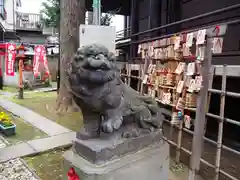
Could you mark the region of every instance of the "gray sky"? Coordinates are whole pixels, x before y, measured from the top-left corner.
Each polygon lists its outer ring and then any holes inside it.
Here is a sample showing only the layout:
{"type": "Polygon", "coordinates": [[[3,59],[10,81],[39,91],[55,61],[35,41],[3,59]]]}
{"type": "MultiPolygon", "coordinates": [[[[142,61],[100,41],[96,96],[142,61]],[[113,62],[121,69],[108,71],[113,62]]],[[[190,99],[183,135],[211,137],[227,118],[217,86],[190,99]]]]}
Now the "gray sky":
{"type": "MultiPolygon", "coordinates": [[[[22,7],[18,9],[20,10],[18,11],[29,13],[39,13],[42,7],[41,8],[41,3],[45,1],[46,0],[22,0],[22,7]]],[[[116,26],[116,31],[119,31],[123,29],[124,28],[123,25],[123,18],[124,20],[123,16],[120,16],[118,15],[114,17],[112,21],[112,26],[116,26]]]]}

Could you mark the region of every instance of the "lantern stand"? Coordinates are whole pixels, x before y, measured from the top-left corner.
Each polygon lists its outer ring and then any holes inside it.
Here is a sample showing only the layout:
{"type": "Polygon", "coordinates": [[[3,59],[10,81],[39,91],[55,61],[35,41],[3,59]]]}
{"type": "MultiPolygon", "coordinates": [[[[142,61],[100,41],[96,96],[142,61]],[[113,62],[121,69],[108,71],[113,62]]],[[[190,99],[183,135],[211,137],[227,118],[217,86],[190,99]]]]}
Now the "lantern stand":
{"type": "Polygon", "coordinates": [[[25,57],[25,52],[26,50],[24,46],[22,45],[20,45],[20,46],[16,48],[17,53],[16,58],[16,60],[19,60],[19,91],[18,98],[20,99],[24,99],[23,92],[23,67],[24,67],[23,60],[25,57]]]}

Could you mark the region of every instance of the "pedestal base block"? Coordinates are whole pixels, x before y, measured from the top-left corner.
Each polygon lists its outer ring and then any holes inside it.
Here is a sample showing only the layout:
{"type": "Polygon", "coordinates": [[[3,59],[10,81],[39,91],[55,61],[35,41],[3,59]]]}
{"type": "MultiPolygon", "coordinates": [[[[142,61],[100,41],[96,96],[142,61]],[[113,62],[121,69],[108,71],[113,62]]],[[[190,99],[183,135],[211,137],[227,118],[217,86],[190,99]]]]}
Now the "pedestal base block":
{"type": "Polygon", "coordinates": [[[70,168],[73,167],[80,178],[80,180],[168,180],[169,162],[169,146],[166,142],[162,140],[161,142],[155,144],[131,154],[127,154],[116,159],[112,160],[100,165],[94,164],[90,161],[83,158],[71,150],[67,151],[64,155],[64,180],[67,180],[67,173],[70,168]]]}

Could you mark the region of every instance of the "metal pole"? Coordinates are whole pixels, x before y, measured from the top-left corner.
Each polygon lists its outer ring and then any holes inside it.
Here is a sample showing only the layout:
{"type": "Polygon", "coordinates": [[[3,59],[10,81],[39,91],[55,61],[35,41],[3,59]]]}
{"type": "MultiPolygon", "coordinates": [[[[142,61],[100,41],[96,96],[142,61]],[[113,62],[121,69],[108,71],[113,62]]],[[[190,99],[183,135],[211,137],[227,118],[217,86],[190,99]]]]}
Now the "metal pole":
{"type": "Polygon", "coordinates": [[[99,24],[97,25],[101,25],[101,0],[99,0],[99,4],[98,13],[98,18],[99,24]]]}
{"type": "Polygon", "coordinates": [[[89,11],[88,12],[88,25],[94,24],[93,23],[93,12],[89,11]]]}
{"type": "Polygon", "coordinates": [[[222,85],[221,101],[220,106],[220,113],[221,121],[219,123],[218,128],[218,132],[217,149],[216,158],[215,167],[216,167],[215,171],[215,175],[214,180],[218,180],[219,178],[220,167],[221,157],[222,144],[223,134],[224,117],[225,103],[226,92],[227,76],[227,69],[225,64],[223,67],[222,85]]]}
{"type": "Polygon", "coordinates": [[[16,14],[15,9],[16,1],[14,0],[13,1],[13,29],[15,32],[16,28],[16,19],[15,12],[16,14]]]}
{"type": "Polygon", "coordinates": [[[93,24],[96,25],[100,25],[101,21],[101,0],[93,0],[93,6],[92,4],[93,8],[93,24]]]}

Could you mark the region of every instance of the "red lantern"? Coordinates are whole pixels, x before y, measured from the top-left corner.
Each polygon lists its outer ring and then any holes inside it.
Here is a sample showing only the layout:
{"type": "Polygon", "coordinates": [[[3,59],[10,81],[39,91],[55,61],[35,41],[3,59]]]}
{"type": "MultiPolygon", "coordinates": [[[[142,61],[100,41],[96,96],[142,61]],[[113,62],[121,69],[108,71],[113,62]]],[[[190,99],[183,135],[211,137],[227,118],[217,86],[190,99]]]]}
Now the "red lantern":
{"type": "Polygon", "coordinates": [[[74,169],[75,168],[70,168],[67,174],[68,178],[68,180],[80,180],[79,176],[77,174],[74,169]]]}

